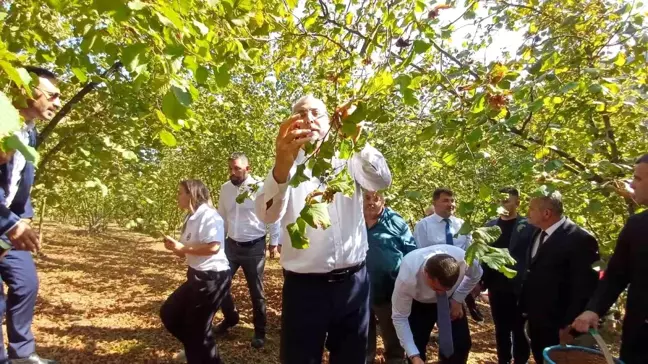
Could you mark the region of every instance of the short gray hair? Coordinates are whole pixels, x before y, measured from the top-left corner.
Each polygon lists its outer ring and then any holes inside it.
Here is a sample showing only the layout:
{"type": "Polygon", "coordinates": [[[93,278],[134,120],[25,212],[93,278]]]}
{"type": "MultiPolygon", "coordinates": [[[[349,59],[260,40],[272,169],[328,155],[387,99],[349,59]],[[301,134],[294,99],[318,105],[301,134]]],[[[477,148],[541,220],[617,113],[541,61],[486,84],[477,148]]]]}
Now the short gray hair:
{"type": "Polygon", "coordinates": [[[247,164],[249,164],[249,162],[248,158],[245,153],[241,152],[233,152],[228,159],[228,162],[237,161],[235,160],[240,160],[247,164]]]}
{"type": "Polygon", "coordinates": [[[326,112],[326,106],[324,102],[322,100],[315,97],[311,94],[310,94],[303,96],[296,101],[292,106],[292,111],[294,114],[297,110],[298,106],[307,102],[312,102],[310,103],[316,104],[317,109],[321,108],[322,111],[326,112]]]}
{"type": "Polygon", "coordinates": [[[559,216],[563,216],[563,207],[562,196],[559,191],[554,191],[547,195],[543,196],[537,197],[538,200],[542,202],[545,207],[553,212],[559,216]]]}

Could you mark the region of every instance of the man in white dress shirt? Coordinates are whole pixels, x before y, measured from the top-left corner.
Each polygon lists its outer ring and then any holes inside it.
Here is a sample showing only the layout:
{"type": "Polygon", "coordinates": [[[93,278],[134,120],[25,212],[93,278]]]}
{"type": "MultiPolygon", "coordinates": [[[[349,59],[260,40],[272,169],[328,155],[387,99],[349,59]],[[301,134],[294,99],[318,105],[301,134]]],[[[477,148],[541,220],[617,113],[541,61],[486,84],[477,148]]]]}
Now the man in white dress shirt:
{"type": "Polygon", "coordinates": [[[480,280],[482,275],[482,270],[479,264],[468,265],[464,259],[465,251],[455,246],[445,244],[434,245],[411,252],[403,258],[392,297],[392,319],[401,344],[412,364],[424,364],[426,359],[426,347],[435,323],[439,333],[439,357],[442,364],[466,364],[471,346],[471,341],[468,323],[463,310],[463,302],[480,280]]]}
{"type": "Polygon", "coordinates": [[[327,208],[332,225],[325,230],[306,227],[306,233],[311,245],[305,249],[294,248],[285,229],[288,224],[295,222],[305,204],[306,196],[320,187],[320,181],[306,168],[306,175],[312,178],[296,187],[290,187],[288,183],[299,165],[305,163],[306,159],[302,146],[311,142],[320,143],[328,134],[331,127],[324,102],[311,96],[304,96],[293,105],[293,115],[282,123],[276,143],[276,162],[256,200],[257,216],[266,223],[280,222],[282,230],[280,241],[282,247],[280,261],[284,269],[285,280],[282,295],[281,362],[285,364],[314,364],[321,363],[324,346],[330,351],[330,364],[365,364],[366,357],[369,317],[369,283],[365,266],[365,258],[368,247],[367,236],[363,212],[362,188],[373,191],[383,190],[391,184],[391,174],[384,158],[376,149],[368,145],[360,152],[353,154],[348,161],[333,158],[332,163],[336,173],[340,173],[346,166],[355,183],[355,193],[350,197],[337,193],[327,208]]]}
{"type": "Polygon", "coordinates": [[[451,190],[443,188],[437,188],[433,194],[433,213],[427,216],[417,223],[414,230],[414,237],[419,247],[425,247],[437,244],[448,244],[457,246],[465,250],[470,244],[472,239],[470,235],[461,235],[455,238],[453,237],[460,229],[465,221],[453,215],[456,208],[454,194],[451,190]]]}
{"type": "MultiPolygon", "coordinates": [[[[254,348],[261,348],[265,345],[266,323],[266,307],[263,283],[263,277],[265,265],[265,253],[266,225],[256,215],[254,197],[260,185],[249,173],[250,169],[249,161],[245,153],[234,153],[228,160],[230,180],[222,185],[219,197],[218,210],[225,222],[225,232],[227,236],[225,247],[225,251],[228,258],[233,277],[240,266],[243,270],[252,300],[253,312],[253,318],[255,333],[251,343],[254,348]],[[245,193],[249,194],[240,204],[236,200],[239,195],[245,193]]],[[[226,334],[227,330],[238,323],[239,317],[230,291],[225,297],[221,306],[224,317],[223,321],[213,328],[216,335],[226,334]]],[[[279,236],[279,224],[271,224],[269,228],[270,234],[270,249],[276,249],[279,236]]]]}
{"type": "MultiPolygon", "coordinates": [[[[453,191],[443,188],[439,188],[434,191],[433,196],[432,214],[427,216],[416,224],[414,233],[414,237],[419,247],[425,247],[437,244],[445,244],[454,245],[466,250],[472,241],[471,235],[464,235],[454,236],[461,228],[464,223],[464,220],[454,216],[456,205],[453,191]]],[[[480,322],[484,320],[483,316],[479,310],[472,294],[466,297],[466,303],[472,317],[475,321],[480,322]]]]}

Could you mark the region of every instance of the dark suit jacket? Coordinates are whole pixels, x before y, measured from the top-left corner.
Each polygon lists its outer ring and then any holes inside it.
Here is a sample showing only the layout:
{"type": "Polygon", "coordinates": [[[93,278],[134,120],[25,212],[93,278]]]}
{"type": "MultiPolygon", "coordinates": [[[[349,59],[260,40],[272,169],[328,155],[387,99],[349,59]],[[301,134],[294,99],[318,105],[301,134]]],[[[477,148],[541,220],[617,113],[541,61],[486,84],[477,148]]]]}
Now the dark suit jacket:
{"type": "Polygon", "coordinates": [[[588,304],[587,309],[596,312],[603,317],[625,288],[628,287],[628,292],[626,310],[623,326],[621,356],[627,362],[648,363],[648,355],[641,358],[636,353],[642,351],[645,356],[648,351],[642,348],[648,345],[648,210],[630,217],[620,233],[615,249],[604,275],[594,295],[588,304]]]}
{"type": "MultiPolygon", "coordinates": [[[[5,233],[17,223],[22,218],[33,218],[33,210],[30,197],[31,188],[34,181],[34,167],[32,163],[27,162],[22,172],[18,190],[10,206],[5,206],[5,201],[8,194],[11,176],[11,172],[13,169],[14,157],[8,162],[0,166],[0,233],[2,240],[7,241],[5,233]]],[[[36,131],[32,130],[29,136],[29,146],[35,146],[36,142],[36,131]]]]}
{"type": "MultiPolygon", "coordinates": [[[[508,247],[511,256],[516,260],[516,264],[512,268],[518,273],[515,277],[511,279],[483,264],[483,276],[482,280],[484,287],[490,291],[501,291],[512,292],[519,294],[521,290],[525,269],[526,271],[527,258],[526,256],[531,239],[536,229],[534,226],[528,223],[526,217],[518,216],[513,229],[508,247]]],[[[486,227],[496,226],[499,219],[493,219],[485,224],[486,227]]]]}
{"type": "Polygon", "coordinates": [[[575,318],[582,312],[596,287],[599,274],[592,268],[593,263],[599,260],[598,243],[592,235],[566,218],[564,223],[540,246],[535,257],[531,259],[531,254],[536,237],[540,234],[540,230],[536,231],[528,248],[527,257],[527,269],[525,273],[521,299],[522,308],[530,321],[549,328],[562,328],[572,323],[575,318]]]}

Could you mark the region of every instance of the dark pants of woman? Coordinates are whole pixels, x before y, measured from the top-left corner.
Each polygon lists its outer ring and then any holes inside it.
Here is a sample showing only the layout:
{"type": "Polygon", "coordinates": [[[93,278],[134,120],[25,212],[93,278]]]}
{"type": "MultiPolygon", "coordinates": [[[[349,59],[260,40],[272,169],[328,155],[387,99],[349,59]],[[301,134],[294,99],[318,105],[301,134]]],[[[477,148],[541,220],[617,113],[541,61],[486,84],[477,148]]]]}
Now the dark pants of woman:
{"type": "Polygon", "coordinates": [[[212,320],[221,303],[231,286],[231,271],[199,271],[189,267],[187,274],[187,281],[174,291],[167,299],[161,307],[160,314],[163,324],[170,333],[183,343],[188,364],[222,364],[212,332],[212,320]]]}

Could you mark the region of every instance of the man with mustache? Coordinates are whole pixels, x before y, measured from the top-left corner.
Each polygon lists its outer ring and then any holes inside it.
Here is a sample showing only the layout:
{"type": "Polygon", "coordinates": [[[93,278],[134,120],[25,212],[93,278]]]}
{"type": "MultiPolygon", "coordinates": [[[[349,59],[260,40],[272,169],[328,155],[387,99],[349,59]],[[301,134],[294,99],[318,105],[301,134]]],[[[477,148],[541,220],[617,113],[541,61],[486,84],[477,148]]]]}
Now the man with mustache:
{"type": "Polygon", "coordinates": [[[299,165],[305,164],[308,158],[302,147],[309,143],[320,145],[333,129],[324,102],[312,96],[306,96],[299,99],[292,107],[293,115],[281,124],[276,142],[275,164],[256,200],[256,211],[261,220],[267,223],[280,222],[282,227],[281,244],[281,264],[284,269],[284,283],[282,295],[282,314],[280,354],[282,364],[321,364],[324,347],[328,348],[330,364],[365,364],[369,319],[369,281],[365,264],[367,249],[367,232],[363,215],[362,188],[373,191],[383,190],[391,185],[391,174],[384,157],[378,150],[368,145],[347,160],[332,158],[333,173],[341,173],[346,169],[355,183],[352,197],[337,192],[327,207],[331,225],[325,230],[306,227],[305,235],[309,240],[309,247],[300,250],[292,246],[286,226],[295,222],[306,202],[307,196],[322,187],[322,181],[307,167],[304,172],[307,180],[294,187],[288,183],[295,174],[299,165]]]}
{"type": "MultiPolygon", "coordinates": [[[[230,180],[222,185],[219,197],[218,210],[225,222],[225,230],[227,237],[225,247],[225,251],[229,261],[233,277],[240,266],[243,270],[247,283],[252,301],[255,333],[251,343],[252,347],[259,349],[265,345],[266,323],[266,307],[263,283],[263,277],[265,265],[265,257],[266,225],[256,216],[254,197],[261,184],[250,175],[251,168],[247,156],[243,153],[233,153],[228,161],[230,180]],[[244,193],[248,194],[240,204],[236,200],[239,195],[244,193]]],[[[226,296],[221,306],[225,319],[214,328],[215,335],[223,335],[240,320],[230,291],[226,296]]],[[[279,224],[269,224],[270,235],[269,256],[274,257],[277,247],[279,236],[279,224]]]]}
{"type": "MultiPolygon", "coordinates": [[[[35,351],[35,341],[31,328],[38,291],[38,278],[31,252],[36,252],[40,247],[38,235],[30,226],[29,222],[34,215],[30,197],[31,188],[34,180],[34,166],[18,151],[10,151],[3,156],[4,162],[0,167],[0,244],[5,248],[11,248],[0,261],[0,276],[8,287],[7,297],[0,297],[0,318],[6,313],[7,332],[9,344],[7,354],[4,348],[0,349],[0,362],[4,362],[8,359],[14,364],[51,364],[55,361],[40,358],[35,351]]],[[[24,67],[29,73],[38,76],[38,84],[32,90],[32,98],[27,97],[26,106],[15,105],[26,124],[16,134],[24,143],[34,147],[36,142],[35,120],[51,120],[61,106],[57,76],[46,69],[35,67],[24,67]]],[[[0,295],[4,296],[4,290],[0,290],[0,295]]],[[[0,343],[3,342],[0,333],[0,343]]]]}

